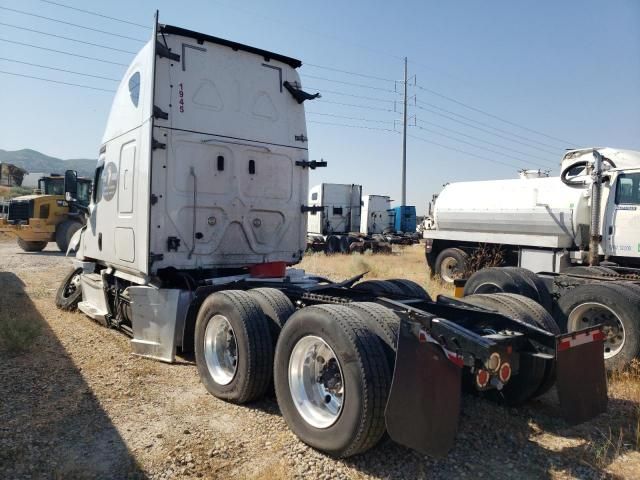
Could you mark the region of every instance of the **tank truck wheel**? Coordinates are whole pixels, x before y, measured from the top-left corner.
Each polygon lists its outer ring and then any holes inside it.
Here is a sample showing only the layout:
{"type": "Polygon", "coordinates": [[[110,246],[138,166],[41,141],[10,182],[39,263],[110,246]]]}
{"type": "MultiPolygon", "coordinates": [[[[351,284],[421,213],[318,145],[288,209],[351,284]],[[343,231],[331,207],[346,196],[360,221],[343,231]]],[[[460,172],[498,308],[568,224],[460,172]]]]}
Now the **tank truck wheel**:
{"type": "Polygon", "coordinates": [[[431,297],[429,295],[423,287],[417,283],[413,281],[405,279],[388,279],[387,281],[392,283],[399,287],[403,292],[407,296],[414,296],[415,298],[419,298],[431,301],[431,297]]]}
{"type": "Polygon", "coordinates": [[[375,333],[380,340],[386,356],[390,372],[393,372],[395,364],[395,358],[397,347],[398,334],[400,326],[400,319],[393,311],[379,304],[372,302],[355,302],[345,305],[349,308],[357,312],[359,316],[363,319],[371,331],[375,333]]]}
{"type": "Polygon", "coordinates": [[[437,255],[434,268],[436,274],[446,283],[452,283],[457,278],[462,278],[467,272],[469,264],[469,255],[461,249],[455,248],[447,248],[437,255]]]}
{"type": "Polygon", "coordinates": [[[355,311],[343,305],[318,305],[304,308],[293,314],[282,330],[277,344],[274,366],[274,380],[278,405],[288,426],[304,443],[335,457],[348,457],[365,451],[374,446],[385,433],[384,411],[391,382],[391,375],[381,342],[355,311]]]}
{"type": "Polygon", "coordinates": [[[510,273],[509,270],[502,267],[489,267],[478,271],[471,275],[467,281],[464,288],[464,295],[499,293],[511,293],[524,295],[537,301],[538,293],[533,285],[519,275],[510,273]]]}
{"type": "MultiPolygon", "coordinates": [[[[501,391],[491,390],[487,392],[488,396],[499,402],[512,406],[520,405],[537,395],[553,372],[549,372],[545,360],[529,356],[521,356],[520,371],[505,385],[501,391]]],[[[494,294],[477,294],[464,298],[464,301],[488,309],[529,324],[536,324],[527,309],[515,301],[502,298],[494,294]]]]}
{"type": "Polygon", "coordinates": [[[260,398],[267,390],[271,380],[273,360],[273,344],[269,328],[269,323],[253,296],[244,291],[230,290],[211,294],[205,299],[198,312],[195,330],[195,356],[199,375],[207,390],[216,397],[235,403],[241,404],[260,398]]]}
{"type": "Polygon", "coordinates": [[[352,287],[353,289],[369,293],[376,296],[395,295],[403,295],[403,290],[395,284],[389,281],[383,280],[368,280],[360,282],[352,287]]]}
{"type": "Polygon", "coordinates": [[[544,281],[540,277],[530,270],[519,267],[502,267],[509,271],[512,275],[515,274],[520,276],[534,287],[538,298],[534,299],[550,313],[552,312],[553,306],[553,298],[544,281]]]}
{"type": "Polygon", "coordinates": [[[71,268],[60,284],[56,294],[56,306],[62,310],[75,310],[82,297],[82,291],[80,282],[83,269],[81,268],[71,268]]]}
{"type": "Polygon", "coordinates": [[[17,242],[18,246],[25,252],[37,252],[42,251],[46,247],[48,242],[40,241],[26,241],[18,237],[17,242]]]}
{"type": "Polygon", "coordinates": [[[614,283],[603,283],[580,285],[561,296],[558,302],[559,312],[558,324],[563,331],[569,332],[603,323],[605,332],[604,349],[605,365],[608,370],[622,369],[640,354],[640,318],[637,314],[640,310],[640,295],[636,293],[636,288],[614,283]]]}

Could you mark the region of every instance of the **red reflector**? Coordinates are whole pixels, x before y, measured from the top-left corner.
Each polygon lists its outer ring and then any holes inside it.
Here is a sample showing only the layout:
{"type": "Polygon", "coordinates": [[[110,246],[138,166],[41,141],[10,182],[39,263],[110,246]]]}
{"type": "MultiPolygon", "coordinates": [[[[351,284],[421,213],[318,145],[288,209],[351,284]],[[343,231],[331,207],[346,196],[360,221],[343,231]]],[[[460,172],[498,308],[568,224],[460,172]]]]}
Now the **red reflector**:
{"type": "Polygon", "coordinates": [[[489,381],[490,377],[489,373],[485,370],[481,369],[477,371],[476,378],[476,383],[478,387],[482,388],[486,387],[489,381]]]}
{"type": "Polygon", "coordinates": [[[563,351],[569,349],[571,346],[571,342],[569,341],[563,341],[558,344],[558,351],[563,351]]]}
{"type": "Polygon", "coordinates": [[[600,340],[604,340],[605,336],[603,332],[599,330],[599,331],[594,332],[592,335],[593,340],[596,341],[600,340]]]}
{"type": "Polygon", "coordinates": [[[270,262],[250,266],[250,274],[252,277],[263,278],[273,278],[284,277],[286,272],[286,262],[270,262]]]}
{"type": "Polygon", "coordinates": [[[499,377],[502,382],[505,383],[510,379],[512,371],[509,363],[503,363],[499,371],[499,377]]]}

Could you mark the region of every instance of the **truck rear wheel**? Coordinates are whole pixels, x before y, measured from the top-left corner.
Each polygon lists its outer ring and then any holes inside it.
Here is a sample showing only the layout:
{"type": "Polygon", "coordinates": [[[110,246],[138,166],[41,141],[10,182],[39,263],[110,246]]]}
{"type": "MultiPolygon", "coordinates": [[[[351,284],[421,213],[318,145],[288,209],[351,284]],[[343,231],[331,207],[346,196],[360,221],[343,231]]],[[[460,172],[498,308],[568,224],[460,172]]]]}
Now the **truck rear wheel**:
{"type": "Polygon", "coordinates": [[[195,330],[195,351],[196,363],[201,380],[209,392],[219,398],[239,404],[258,399],[265,393],[271,380],[273,357],[273,344],[268,322],[257,301],[248,293],[243,291],[230,290],[211,294],[205,299],[198,312],[195,330]]]}
{"type": "Polygon", "coordinates": [[[393,311],[379,304],[372,302],[353,302],[346,305],[349,308],[357,312],[360,317],[364,320],[370,329],[377,335],[380,340],[386,355],[390,371],[393,372],[395,364],[395,358],[397,347],[398,336],[400,325],[400,319],[393,311]]]}
{"type": "Polygon", "coordinates": [[[38,252],[43,250],[47,246],[48,242],[44,241],[28,241],[18,238],[17,241],[18,246],[25,252],[38,252]]]}
{"type": "Polygon", "coordinates": [[[289,428],[305,443],[335,457],[348,457],[365,451],[375,445],[385,433],[384,410],[390,386],[391,376],[380,340],[354,310],[340,305],[319,305],[304,308],[293,314],[283,328],[277,345],[274,366],[274,380],[278,405],[289,428]]]}
{"type": "Polygon", "coordinates": [[[56,294],[56,306],[62,310],[75,310],[82,297],[81,281],[81,277],[83,270],[82,268],[71,268],[71,269],[64,278],[59,287],[56,294]]]}
{"type": "Polygon", "coordinates": [[[471,275],[467,281],[464,288],[464,295],[500,293],[511,293],[523,295],[538,301],[538,293],[534,285],[524,277],[515,272],[511,272],[503,267],[489,267],[478,271],[471,275]]]}
{"type": "Polygon", "coordinates": [[[396,295],[403,295],[403,292],[401,288],[395,284],[389,281],[383,280],[367,280],[356,284],[353,287],[353,289],[362,291],[370,293],[375,296],[396,295]]]}
{"type": "Polygon", "coordinates": [[[325,252],[326,254],[330,254],[339,253],[340,251],[340,240],[337,236],[333,235],[329,235],[326,239],[325,246],[325,252]]]}
{"type": "Polygon", "coordinates": [[[282,291],[272,288],[257,288],[247,291],[258,303],[265,316],[270,320],[269,325],[274,347],[280,332],[286,321],[294,313],[295,308],[292,302],[282,291]]]}
{"type": "Polygon", "coordinates": [[[467,273],[469,265],[469,254],[458,248],[447,248],[437,255],[434,267],[435,272],[445,283],[453,283],[454,279],[461,278],[467,273]]]}
{"type": "MultiPolygon", "coordinates": [[[[526,355],[521,357],[520,371],[506,384],[501,391],[491,390],[487,394],[496,400],[511,406],[520,405],[532,398],[540,395],[549,389],[553,384],[554,370],[552,366],[548,366],[545,360],[526,355]]],[[[536,324],[534,315],[526,305],[514,299],[515,295],[506,297],[499,294],[477,294],[464,298],[465,302],[492,310],[504,315],[544,329],[544,327],[536,324]]]]}
{"type": "Polygon", "coordinates": [[[514,274],[518,275],[531,284],[535,290],[537,297],[536,301],[545,308],[550,314],[553,309],[553,299],[545,283],[540,277],[530,270],[519,267],[503,267],[513,275],[514,274]]]}
{"type": "Polygon", "coordinates": [[[399,287],[403,292],[404,295],[427,300],[431,300],[430,296],[422,286],[415,282],[410,280],[404,279],[389,279],[387,281],[392,283],[399,287]]]}
{"type": "Polygon", "coordinates": [[[640,296],[631,289],[620,284],[602,283],[580,285],[561,296],[558,302],[559,312],[558,324],[563,331],[569,332],[603,323],[605,330],[604,353],[606,369],[613,370],[623,368],[640,354],[640,318],[637,314],[640,310],[640,296]]]}

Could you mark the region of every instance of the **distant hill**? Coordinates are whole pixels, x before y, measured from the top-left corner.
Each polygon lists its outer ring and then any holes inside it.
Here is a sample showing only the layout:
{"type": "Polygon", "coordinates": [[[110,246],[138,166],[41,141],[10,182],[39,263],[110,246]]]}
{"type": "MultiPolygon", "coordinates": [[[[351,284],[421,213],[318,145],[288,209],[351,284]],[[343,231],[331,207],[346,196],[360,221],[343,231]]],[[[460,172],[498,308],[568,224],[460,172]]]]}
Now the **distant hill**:
{"type": "Polygon", "coordinates": [[[0,149],[0,163],[9,163],[25,169],[29,172],[40,172],[64,174],[65,170],[72,169],[77,171],[79,176],[84,176],[92,178],[96,164],[96,159],[73,159],[65,160],[58,158],[49,156],[34,150],[29,149],[25,149],[14,151],[8,151],[0,149]]]}

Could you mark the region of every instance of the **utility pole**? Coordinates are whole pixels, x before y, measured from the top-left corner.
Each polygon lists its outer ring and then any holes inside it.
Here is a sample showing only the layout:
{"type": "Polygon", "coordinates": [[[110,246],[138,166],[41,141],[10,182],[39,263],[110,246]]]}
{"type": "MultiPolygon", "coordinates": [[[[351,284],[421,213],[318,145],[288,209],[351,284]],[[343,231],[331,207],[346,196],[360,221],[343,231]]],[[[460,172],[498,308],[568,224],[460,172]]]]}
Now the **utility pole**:
{"type": "Polygon", "coordinates": [[[407,99],[408,81],[407,58],[406,56],[404,59],[404,93],[403,106],[404,104],[403,113],[403,147],[402,170],[402,185],[401,202],[401,206],[406,206],[406,157],[407,135],[407,109],[408,97],[407,99]]]}

